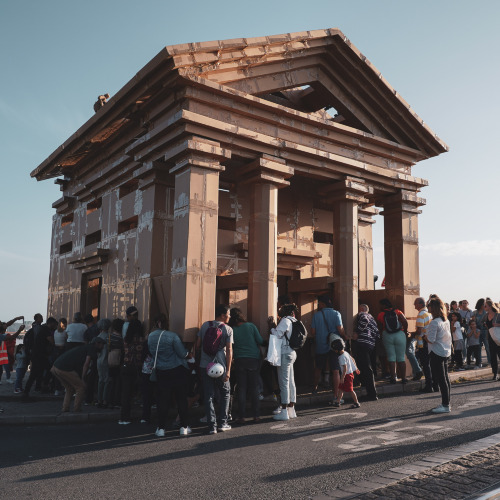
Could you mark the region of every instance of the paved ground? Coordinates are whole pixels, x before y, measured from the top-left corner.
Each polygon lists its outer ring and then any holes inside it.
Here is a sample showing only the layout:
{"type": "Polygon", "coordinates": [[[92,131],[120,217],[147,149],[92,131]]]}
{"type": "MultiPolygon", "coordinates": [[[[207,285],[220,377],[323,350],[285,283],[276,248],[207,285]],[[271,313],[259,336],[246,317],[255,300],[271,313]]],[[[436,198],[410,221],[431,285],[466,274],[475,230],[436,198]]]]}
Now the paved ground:
{"type": "Polygon", "coordinates": [[[108,499],[153,496],[161,498],[189,498],[195,495],[204,499],[227,497],[260,499],[279,498],[320,498],[339,497],[340,488],[368,483],[382,487],[395,480],[395,485],[366,494],[366,489],[342,493],[344,497],[359,493],[368,498],[409,498],[416,481],[432,481],[432,486],[419,485],[427,498],[464,498],[472,489],[464,487],[462,496],[446,482],[445,476],[455,473],[470,485],[470,477],[465,472],[467,461],[476,469],[478,490],[486,486],[488,476],[492,483],[498,480],[493,466],[498,447],[494,439],[481,445],[490,449],[476,456],[469,454],[478,451],[477,440],[500,433],[500,382],[470,381],[452,386],[452,414],[434,415],[428,411],[440,402],[436,394],[407,393],[385,397],[354,410],[344,407],[335,409],[323,403],[309,406],[304,403],[298,406],[299,419],[280,423],[267,416],[261,424],[236,427],[228,432],[209,437],[201,424],[194,425],[194,434],[183,439],[172,429],[163,440],[154,436],[154,426],[140,425],[120,426],[113,422],[89,423],[77,425],[0,426],[0,439],[7,453],[0,457],[3,490],[19,498],[53,498],[55,492],[63,492],[66,499],[94,496],[108,499]],[[382,484],[378,479],[390,469],[399,469],[402,474],[382,484]],[[429,456],[448,453],[448,462],[429,466],[429,456]],[[455,462],[457,446],[465,462],[455,462]]]}

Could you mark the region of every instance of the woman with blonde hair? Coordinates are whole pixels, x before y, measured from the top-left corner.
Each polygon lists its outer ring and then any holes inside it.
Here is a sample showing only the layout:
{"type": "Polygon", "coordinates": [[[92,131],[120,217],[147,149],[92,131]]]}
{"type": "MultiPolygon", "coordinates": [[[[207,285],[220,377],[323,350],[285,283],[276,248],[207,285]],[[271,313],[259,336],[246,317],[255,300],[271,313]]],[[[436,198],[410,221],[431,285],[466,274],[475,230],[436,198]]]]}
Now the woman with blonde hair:
{"type": "MultiPolygon", "coordinates": [[[[491,299],[486,299],[484,305],[484,309],[487,314],[485,320],[486,327],[489,331],[489,329],[495,326],[500,326],[500,322],[499,309],[498,304],[494,303],[491,299]]],[[[500,357],[500,346],[498,346],[491,336],[491,334],[488,334],[488,341],[490,352],[490,356],[491,366],[493,374],[493,380],[499,380],[498,371],[498,357],[500,357]]]]}
{"type": "Polygon", "coordinates": [[[446,309],[442,300],[438,298],[429,300],[428,309],[433,318],[427,329],[427,332],[424,338],[428,343],[429,357],[433,380],[437,382],[439,386],[442,398],[442,404],[432,410],[433,413],[449,413],[451,409],[450,402],[450,391],[451,387],[448,372],[448,359],[451,354],[452,335],[451,337],[450,323],[447,318],[446,309]]]}

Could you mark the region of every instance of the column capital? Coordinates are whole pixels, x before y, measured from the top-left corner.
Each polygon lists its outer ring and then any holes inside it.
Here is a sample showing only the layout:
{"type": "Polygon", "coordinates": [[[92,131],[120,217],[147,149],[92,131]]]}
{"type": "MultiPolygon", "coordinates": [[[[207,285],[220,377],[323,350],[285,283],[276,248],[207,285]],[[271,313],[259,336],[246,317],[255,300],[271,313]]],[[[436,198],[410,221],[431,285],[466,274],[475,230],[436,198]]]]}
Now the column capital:
{"type": "Polygon", "coordinates": [[[287,187],[291,184],[287,179],[291,178],[294,174],[294,169],[286,165],[286,161],[283,159],[265,154],[250,163],[239,169],[239,173],[242,177],[241,184],[266,183],[272,184],[279,188],[287,187]]]}
{"type": "Polygon", "coordinates": [[[199,137],[193,136],[177,144],[168,150],[164,156],[164,161],[171,163],[175,161],[175,165],[168,172],[175,175],[186,168],[193,166],[205,169],[220,171],[224,171],[225,167],[220,164],[221,160],[223,162],[231,158],[231,151],[225,148],[221,148],[218,142],[208,140],[199,137]]]}
{"type": "Polygon", "coordinates": [[[327,202],[347,201],[351,201],[355,202],[359,205],[369,204],[369,200],[366,196],[373,194],[374,191],[372,186],[368,185],[363,179],[350,176],[346,176],[344,179],[321,188],[318,192],[320,196],[327,198],[327,202]]]}
{"type": "Polygon", "coordinates": [[[374,218],[372,217],[379,214],[379,210],[373,206],[371,205],[360,205],[358,208],[358,220],[365,223],[370,224],[374,224],[375,222],[374,218]]]}
{"type": "Polygon", "coordinates": [[[382,203],[384,209],[381,213],[381,215],[388,215],[400,211],[418,214],[422,212],[417,208],[426,204],[426,200],[417,196],[417,192],[401,190],[396,194],[383,198],[382,203]]]}

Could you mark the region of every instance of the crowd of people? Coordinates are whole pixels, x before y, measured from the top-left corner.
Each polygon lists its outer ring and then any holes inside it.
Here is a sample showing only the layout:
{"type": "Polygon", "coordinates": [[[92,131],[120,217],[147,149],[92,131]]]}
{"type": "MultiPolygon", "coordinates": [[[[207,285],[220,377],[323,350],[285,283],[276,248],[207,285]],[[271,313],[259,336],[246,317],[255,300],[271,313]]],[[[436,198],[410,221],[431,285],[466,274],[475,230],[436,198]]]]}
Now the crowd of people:
{"type": "MultiPolygon", "coordinates": [[[[296,418],[297,394],[294,365],[308,335],[299,318],[299,309],[285,296],[278,298],[278,318],[269,318],[269,331],[263,332],[245,318],[241,310],[223,305],[216,306],[214,319],[201,325],[196,342],[184,343],[176,333],[169,330],[167,317],[161,313],[155,318],[150,333],[146,332],[136,307],[130,306],[126,311],[126,318],[100,319],[76,313],[71,324],[64,318],[48,318],[44,324],[42,315],[37,314],[21,345],[15,340],[25,328],[22,324],[14,334],[6,333],[7,328],[22,317],[0,324],[0,369],[6,373],[6,381],[14,384],[14,392],[28,399],[32,390],[64,395],[62,411],[68,413],[74,396],[73,411],[78,412],[86,405],[120,409],[119,425],[131,424],[133,403],[140,401],[142,408],[140,423],[150,423],[153,406],[157,406],[157,437],[164,437],[172,399],[176,402],[177,417],[173,424],[183,436],[190,434],[189,408],[203,404],[209,434],[230,430],[232,422],[241,425],[247,424],[247,395],[251,403],[252,422],[260,422],[260,403],[265,393],[280,402],[272,417],[281,421],[296,418]],[[237,392],[238,415],[232,419],[233,396],[237,392]],[[11,374],[16,369],[15,384],[11,374]]],[[[410,333],[406,316],[387,299],[380,300],[380,312],[374,318],[366,304],[360,304],[353,332],[346,334],[340,313],[336,311],[328,294],[318,296],[318,307],[313,316],[309,335],[314,341],[313,393],[318,392],[321,381],[333,389],[332,405],[339,408],[345,395],[351,396],[353,408],[359,408],[363,400],[377,401],[376,378],[387,379],[390,384],[407,383],[406,358],[411,364],[414,381],[426,377],[421,392],[441,392],[442,404],[432,410],[435,414],[451,412],[449,371],[491,365],[494,380],[498,380],[498,360],[500,349],[492,332],[500,323],[500,307],[489,298],[477,300],[475,311],[468,308],[468,301],[445,303],[434,294],[427,301],[421,297],[415,298],[416,330],[410,333]],[[366,395],[359,400],[354,389],[357,380],[366,390],[366,395]],[[482,358],[482,346],[486,350],[487,364],[482,358]]]]}

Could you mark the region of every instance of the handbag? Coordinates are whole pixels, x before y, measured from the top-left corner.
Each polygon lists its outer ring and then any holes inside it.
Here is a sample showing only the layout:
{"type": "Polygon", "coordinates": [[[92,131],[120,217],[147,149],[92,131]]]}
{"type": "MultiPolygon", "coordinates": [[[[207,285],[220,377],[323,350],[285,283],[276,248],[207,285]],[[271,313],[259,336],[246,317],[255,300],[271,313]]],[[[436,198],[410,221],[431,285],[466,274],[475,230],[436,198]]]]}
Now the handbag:
{"type": "Polygon", "coordinates": [[[114,367],[118,367],[120,365],[121,357],[121,349],[111,349],[111,334],[108,334],[108,366],[114,368],[114,367]]]}
{"type": "Polygon", "coordinates": [[[156,350],[155,355],[154,364],[153,364],[150,376],[150,381],[152,382],[156,382],[157,380],[156,366],[157,362],[157,358],[159,346],[160,341],[162,336],[165,331],[166,330],[163,330],[160,335],[158,341],[156,350]]]}
{"type": "Polygon", "coordinates": [[[266,359],[271,365],[276,366],[281,366],[281,353],[282,339],[277,339],[279,338],[275,335],[270,334],[269,338],[269,342],[268,351],[266,359]]]}
{"type": "MultiPolygon", "coordinates": [[[[489,329],[489,333],[494,342],[499,346],[500,346],[500,326],[493,326],[493,327],[489,329]]],[[[498,315],[499,317],[498,313],[493,319],[493,323],[498,323],[498,315]]]]}

